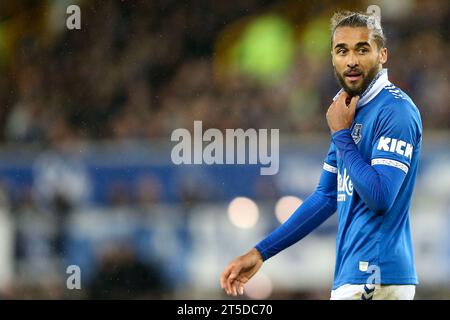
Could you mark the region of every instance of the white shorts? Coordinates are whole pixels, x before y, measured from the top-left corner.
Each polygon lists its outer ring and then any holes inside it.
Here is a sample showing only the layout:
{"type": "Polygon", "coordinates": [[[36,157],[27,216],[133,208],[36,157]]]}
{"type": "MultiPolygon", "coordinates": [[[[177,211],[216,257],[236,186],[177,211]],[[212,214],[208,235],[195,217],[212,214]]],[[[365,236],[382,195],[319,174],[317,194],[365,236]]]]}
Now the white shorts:
{"type": "Polygon", "coordinates": [[[345,284],[336,289],[331,291],[331,300],[413,300],[415,293],[415,285],[385,285],[363,284],[361,285],[345,284]]]}

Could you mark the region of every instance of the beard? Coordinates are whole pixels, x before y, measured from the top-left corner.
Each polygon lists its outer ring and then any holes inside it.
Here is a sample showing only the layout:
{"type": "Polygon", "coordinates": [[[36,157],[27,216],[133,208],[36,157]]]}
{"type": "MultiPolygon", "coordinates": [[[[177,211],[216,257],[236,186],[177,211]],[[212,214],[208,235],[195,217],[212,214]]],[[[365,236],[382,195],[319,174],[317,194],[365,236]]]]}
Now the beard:
{"type": "Polygon", "coordinates": [[[356,96],[361,96],[367,88],[378,73],[380,69],[379,66],[379,60],[374,66],[365,73],[360,69],[356,67],[357,68],[348,69],[341,74],[337,73],[336,67],[334,67],[334,73],[336,78],[341,86],[351,97],[356,96]],[[361,73],[363,80],[359,86],[355,87],[350,87],[346,84],[345,79],[345,75],[351,71],[355,71],[361,73]]]}

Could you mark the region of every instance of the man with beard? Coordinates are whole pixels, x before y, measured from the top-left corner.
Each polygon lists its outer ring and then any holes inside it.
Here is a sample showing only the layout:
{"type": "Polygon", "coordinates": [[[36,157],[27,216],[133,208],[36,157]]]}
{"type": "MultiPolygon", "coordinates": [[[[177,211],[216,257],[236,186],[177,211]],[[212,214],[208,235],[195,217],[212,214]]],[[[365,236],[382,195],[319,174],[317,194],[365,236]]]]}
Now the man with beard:
{"type": "Polygon", "coordinates": [[[326,117],[331,133],[331,143],[317,188],[292,215],[289,219],[247,253],[235,259],[226,267],[221,276],[221,287],[230,295],[243,294],[244,286],[266,260],[300,240],[320,225],[337,210],[339,224],[336,242],[336,265],[331,299],[413,299],[418,281],[415,270],[409,220],[409,209],[414,186],[422,140],[422,126],[419,111],[410,98],[388,80],[387,71],[381,67],[387,60],[387,50],[385,46],[385,37],[379,20],[374,16],[353,12],[335,13],[331,21],[331,53],[335,76],[342,87],[329,108],[326,117]]]}

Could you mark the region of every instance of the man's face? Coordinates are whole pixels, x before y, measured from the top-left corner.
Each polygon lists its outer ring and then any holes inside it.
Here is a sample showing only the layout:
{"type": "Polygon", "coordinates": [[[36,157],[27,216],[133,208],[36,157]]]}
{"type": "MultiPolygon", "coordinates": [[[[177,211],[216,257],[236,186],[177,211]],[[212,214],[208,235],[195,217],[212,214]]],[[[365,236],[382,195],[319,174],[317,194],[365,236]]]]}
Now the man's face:
{"type": "Polygon", "coordinates": [[[335,74],[340,84],[347,93],[351,96],[361,95],[371,82],[387,59],[387,52],[386,48],[379,49],[376,43],[371,37],[371,31],[365,27],[338,27],[335,31],[332,43],[332,58],[335,74]]]}

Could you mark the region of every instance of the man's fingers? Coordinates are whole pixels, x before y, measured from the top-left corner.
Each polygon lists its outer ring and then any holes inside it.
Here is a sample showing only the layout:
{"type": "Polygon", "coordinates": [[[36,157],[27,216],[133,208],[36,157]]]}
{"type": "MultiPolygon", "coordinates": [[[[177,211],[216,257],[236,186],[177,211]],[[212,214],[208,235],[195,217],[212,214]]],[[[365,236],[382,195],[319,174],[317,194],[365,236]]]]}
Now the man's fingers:
{"type": "Polygon", "coordinates": [[[231,281],[232,283],[231,277],[233,274],[233,265],[229,265],[222,274],[221,279],[221,285],[228,295],[230,295],[232,294],[231,285],[231,281]]]}
{"type": "Polygon", "coordinates": [[[229,276],[229,279],[232,281],[236,279],[239,273],[239,270],[234,269],[234,271],[233,269],[229,276]]]}
{"type": "Polygon", "coordinates": [[[359,96],[354,96],[353,98],[352,96],[348,109],[349,107],[349,113],[352,117],[353,118],[355,114],[356,110],[356,106],[358,101],[359,101],[359,96]]]}
{"type": "Polygon", "coordinates": [[[236,296],[239,294],[242,294],[240,293],[241,291],[241,286],[243,289],[243,285],[241,281],[240,280],[236,280],[232,283],[233,295],[236,296]]]}
{"type": "Polygon", "coordinates": [[[356,109],[356,106],[358,102],[360,97],[359,96],[356,96],[352,97],[349,105],[349,109],[354,110],[356,109]]]}
{"type": "Polygon", "coordinates": [[[240,280],[239,278],[239,283],[237,289],[239,295],[243,295],[244,293],[244,287],[245,283],[249,280],[245,278],[241,278],[240,280]]]}
{"type": "Polygon", "coordinates": [[[342,91],[339,95],[337,99],[338,104],[340,105],[344,104],[345,105],[346,100],[348,97],[349,96],[347,92],[346,91],[342,91]]]}
{"type": "Polygon", "coordinates": [[[343,91],[339,96],[336,102],[338,102],[337,104],[340,108],[344,107],[344,106],[353,111],[356,109],[357,102],[359,101],[359,96],[354,96],[350,98],[350,96],[347,92],[343,91]],[[348,98],[350,101],[351,102],[347,105],[348,98]]]}
{"type": "Polygon", "coordinates": [[[237,292],[238,292],[237,288],[239,284],[239,282],[238,281],[234,281],[232,284],[232,290],[233,296],[237,296],[237,292]]]}
{"type": "Polygon", "coordinates": [[[221,285],[228,295],[237,295],[237,292],[233,284],[236,280],[239,274],[240,270],[240,269],[233,265],[230,265],[230,266],[226,268],[221,277],[221,285]]]}
{"type": "Polygon", "coordinates": [[[228,279],[228,281],[231,293],[235,296],[237,295],[237,291],[235,286],[236,280],[238,275],[238,271],[237,270],[233,270],[230,275],[228,279]]]}
{"type": "Polygon", "coordinates": [[[223,284],[221,284],[222,287],[224,291],[228,294],[230,294],[230,291],[229,286],[227,282],[227,280],[224,280],[223,284]]]}
{"type": "Polygon", "coordinates": [[[229,275],[231,271],[231,268],[229,267],[227,267],[223,272],[220,279],[220,283],[222,288],[226,290],[226,282],[229,275]]]}
{"type": "Polygon", "coordinates": [[[232,283],[233,281],[231,277],[232,275],[231,269],[230,272],[227,278],[226,279],[225,283],[226,285],[226,290],[229,296],[230,295],[232,294],[232,283]]]}
{"type": "Polygon", "coordinates": [[[240,276],[240,268],[235,265],[230,265],[225,269],[221,275],[220,280],[220,284],[222,288],[228,295],[233,296],[244,295],[244,286],[246,282],[248,282],[249,278],[245,276],[240,276]]]}
{"type": "Polygon", "coordinates": [[[244,287],[242,283],[239,287],[239,294],[242,295],[244,294],[244,287]]]}

